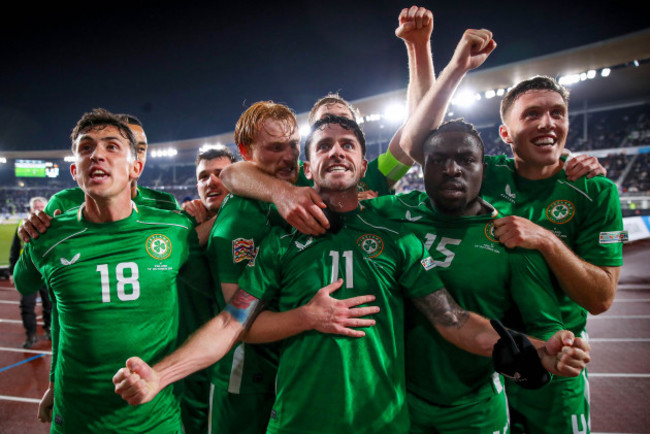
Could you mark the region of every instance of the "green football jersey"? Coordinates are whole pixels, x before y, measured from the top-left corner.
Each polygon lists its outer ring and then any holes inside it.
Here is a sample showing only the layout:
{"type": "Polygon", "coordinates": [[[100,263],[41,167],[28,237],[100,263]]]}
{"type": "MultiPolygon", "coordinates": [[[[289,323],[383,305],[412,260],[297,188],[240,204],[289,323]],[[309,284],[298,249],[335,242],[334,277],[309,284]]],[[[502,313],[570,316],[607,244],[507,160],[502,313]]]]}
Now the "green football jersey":
{"type": "MultiPolygon", "coordinates": [[[[228,195],[224,200],[210,235],[206,249],[206,254],[210,262],[210,266],[216,286],[216,299],[221,310],[226,304],[219,283],[238,283],[239,279],[250,260],[254,258],[261,241],[275,225],[287,229],[286,223],[271,204],[238,196],[228,195]]],[[[258,393],[273,393],[277,366],[277,344],[254,345],[239,343],[223,358],[217,363],[213,372],[212,382],[215,386],[235,394],[258,393]]]]}
{"type": "MultiPolygon", "coordinates": [[[[493,233],[493,219],[502,216],[487,203],[492,213],[468,217],[447,216],[434,209],[428,196],[424,192],[415,191],[407,194],[379,198],[368,201],[367,205],[393,221],[401,222],[407,230],[415,234],[423,242],[434,260],[434,266],[446,288],[461,307],[489,318],[503,319],[517,311],[524,318],[525,333],[546,340],[563,326],[549,271],[543,258],[538,252],[524,249],[508,249],[496,239],[493,233]]],[[[493,382],[494,372],[492,359],[465,352],[444,339],[412,305],[408,304],[406,346],[407,389],[433,403],[448,406],[481,401],[500,391],[501,385],[493,382]]]]}
{"type": "Polygon", "coordinates": [[[405,398],[404,343],[404,297],[421,297],[434,292],[443,286],[431,264],[431,260],[422,243],[410,234],[365,207],[351,212],[339,214],[343,227],[337,234],[331,233],[316,237],[274,229],[264,240],[257,255],[240,280],[240,287],[254,296],[267,301],[276,301],[278,311],[287,311],[308,303],[319,289],[342,277],[345,283],[332,296],[340,299],[373,293],[381,310],[375,317],[376,325],[364,329],[366,336],[360,339],[309,331],[282,341],[277,380],[277,395],[267,432],[306,433],[313,432],[397,433],[408,432],[408,413],[405,398]]]}
{"type": "Polygon", "coordinates": [[[49,230],[27,246],[16,268],[15,280],[17,289],[29,288],[43,277],[56,302],[59,325],[52,432],[177,432],[181,426],[178,404],[173,395],[171,387],[166,388],[151,402],[138,406],[131,406],[115,393],[111,378],[130,356],[136,355],[153,364],[175,348],[178,324],[178,311],[176,277],[190,255],[190,247],[198,243],[191,222],[181,214],[135,205],[132,214],[124,220],[102,224],[90,223],[83,218],[83,207],[63,214],[53,219],[49,230]]]}
{"type": "MultiPolygon", "coordinates": [[[[563,169],[550,178],[532,181],[521,177],[516,174],[514,161],[504,156],[485,156],[487,165],[481,195],[504,214],[524,217],[554,233],[574,252],[585,261],[598,266],[621,266],[623,262],[622,257],[622,245],[625,238],[619,197],[615,184],[608,179],[600,176],[589,179],[583,177],[576,181],[568,181],[563,169]]],[[[555,282],[558,292],[558,296],[565,326],[578,335],[585,330],[587,311],[576,304],[559,288],[559,284],[555,282]]]]}
{"type": "MultiPolygon", "coordinates": [[[[138,193],[133,200],[136,205],[143,205],[166,210],[180,210],[180,206],[174,196],[169,193],[151,189],[146,187],[137,186],[138,193]]],[[[85,194],[81,188],[76,187],[74,188],[66,189],[56,193],[49,199],[45,209],[46,214],[53,215],[54,211],[58,209],[65,212],[73,208],[78,208],[85,200],[85,194]]]]}

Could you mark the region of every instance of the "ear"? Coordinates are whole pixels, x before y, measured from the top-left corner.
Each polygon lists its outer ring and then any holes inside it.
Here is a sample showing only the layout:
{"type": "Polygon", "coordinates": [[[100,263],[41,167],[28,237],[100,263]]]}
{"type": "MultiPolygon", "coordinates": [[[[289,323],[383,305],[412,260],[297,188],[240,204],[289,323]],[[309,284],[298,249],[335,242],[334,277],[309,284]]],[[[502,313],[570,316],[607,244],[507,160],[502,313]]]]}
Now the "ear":
{"type": "Polygon", "coordinates": [[[306,178],[310,180],[313,180],[313,176],[311,172],[311,169],[310,164],[308,161],[304,161],[303,164],[303,172],[306,178]]]}
{"type": "Polygon", "coordinates": [[[240,153],[244,159],[249,161],[252,160],[250,153],[249,153],[247,148],[241,143],[239,143],[238,145],[237,143],[238,149],[240,153]]]}
{"type": "Polygon", "coordinates": [[[131,180],[139,178],[143,170],[143,165],[142,161],[136,160],[135,160],[132,165],[130,173],[130,178],[131,180]]]}
{"type": "Polygon", "coordinates": [[[365,177],[367,168],[368,161],[365,159],[363,159],[362,168],[361,178],[365,177]]]}
{"type": "Polygon", "coordinates": [[[72,177],[76,182],[77,178],[77,170],[75,162],[70,165],[70,172],[72,177]]]}
{"type": "Polygon", "coordinates": [[[499,134],[502,140],[506,143],[512,145],[513,141],[510,135],[507,127],[503,124],[499,126],[499,134]]]}

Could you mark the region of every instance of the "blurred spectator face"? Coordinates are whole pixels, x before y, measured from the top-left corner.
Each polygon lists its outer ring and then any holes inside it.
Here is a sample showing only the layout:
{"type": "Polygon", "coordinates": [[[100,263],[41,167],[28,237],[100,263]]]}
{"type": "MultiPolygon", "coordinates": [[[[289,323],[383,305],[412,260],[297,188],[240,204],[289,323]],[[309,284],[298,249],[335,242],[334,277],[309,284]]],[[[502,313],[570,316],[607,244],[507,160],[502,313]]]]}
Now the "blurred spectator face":
{"type": "Polygon", "coordinates": [[[499,131],[503,140],[512,146],[514,156],[519,169],[528,169],[541,170],[558,167],[560,164],[559,159],[565,146],[569,125],[567,105],[559,93],[549,90],[531,90],[520,95],[506,114],[499,131]]]}
{"type": "Polygon", "coordinates": [[[220,180],[220,172],[228,165],[232,164],[230,159],[226,157],[222,157],[209,160],[201,159],[196,168],[197,184],[197,188],[201,202],[209,211],[216,212],[218,211],[224,198],[229,192],[220,180]]]}

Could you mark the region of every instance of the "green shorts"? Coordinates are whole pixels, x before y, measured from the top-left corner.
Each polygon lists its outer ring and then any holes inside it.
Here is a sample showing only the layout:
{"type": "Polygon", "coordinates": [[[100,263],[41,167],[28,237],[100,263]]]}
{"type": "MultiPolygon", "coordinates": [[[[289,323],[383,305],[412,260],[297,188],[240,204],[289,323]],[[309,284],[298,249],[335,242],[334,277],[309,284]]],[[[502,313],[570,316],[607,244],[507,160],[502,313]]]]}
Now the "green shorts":
{"type": "Polygon", "coordinates": [[[210,392],[210,420],[209,425],[211,429],[208,433],[264,434],[266,431],[275,397],[274,393],[260,394],[234,394],[212,384],[210,392]]]}
{"type": "Polygon", "coordinates": [[[449,406],[438,405],[422,399],[411,393],[407,393],[407,399],[411,421],[411,433],[507,433],[509,429],[509,424],[505,391],[502,387],[499,393],[493,395],[481,401],[449,406]]]}
{"type": "Polygon", "coordinates": [[[511,429],[513,433],[527,433],[531,434],[544,433],[559,433],[590,434],[589,397],[589,386],[587,374],[584,370],[580,376],[573,378],[555,376],[549,384],[538,390],[526,390],[508,381],[506,387],[511,417],[511,429]]]}

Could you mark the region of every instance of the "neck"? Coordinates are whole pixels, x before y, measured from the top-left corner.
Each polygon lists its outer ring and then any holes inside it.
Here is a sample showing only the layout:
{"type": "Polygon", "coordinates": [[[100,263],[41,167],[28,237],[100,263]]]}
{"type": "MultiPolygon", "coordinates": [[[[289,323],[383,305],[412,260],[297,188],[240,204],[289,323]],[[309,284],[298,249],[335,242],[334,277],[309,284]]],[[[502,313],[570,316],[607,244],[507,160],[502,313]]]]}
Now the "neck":
{"type": "Polygon", "coordinates": [[[466,217],[477,216],[487,214],[491,214],[492,210],[481,200],[477,197],[465,206],[461,208],[451,209],[446,209],[443,207],[437,206],[433,200],[430,200],[431,206],[436,210],[442,214],[452,217],[466,217]]]}
{"type": "MultiPolygon", "coordinates": [[[[123,194],[118,197],[108,198],[94,198],[87,194],[85,198],[85,206],[83,212],[84,218],[88,221],[94,223],[105,223],[118,221],[126,218],[130,216],[132,212],[131,198],[128,193],[123,194]]],[[[127,193],[129,190],[125,190],[127,193]]]]}
{"type": "Polygon", "coordinates": [[[137,181],[134,180],[131,185],[130,191],[131,193],[131,199],[135,199],[135,198],[137,195],[138,190],[137,189],[137,181]]]}
{"type": "Polygon", "coordinates": [[[522,159],[514,158],[517,175],[530,180],[538,180],[550,178],[562,169],[562,163],[559,159],[557,163],[551,165],[541,166],[526,164],[522,159]]]}
{"type": "Polygon", "coordinates": [[[347,212],[355,210],[359,206],[358,191],[355,183],[355,186],[349,189],[342,191],[334,191],[326,189],[316,189],[323,200],[332,211],[339,212],[347,212]]]}

